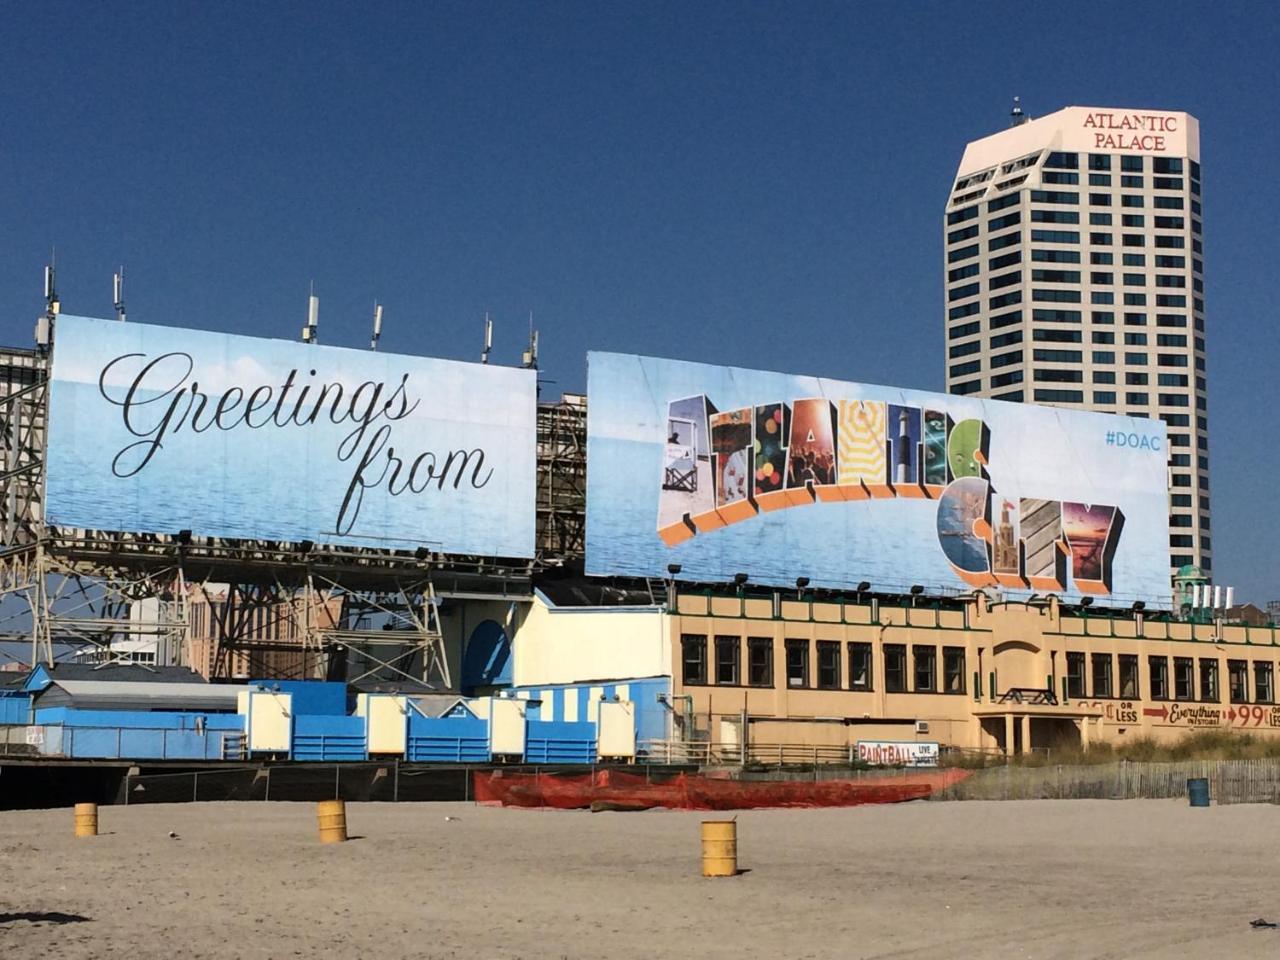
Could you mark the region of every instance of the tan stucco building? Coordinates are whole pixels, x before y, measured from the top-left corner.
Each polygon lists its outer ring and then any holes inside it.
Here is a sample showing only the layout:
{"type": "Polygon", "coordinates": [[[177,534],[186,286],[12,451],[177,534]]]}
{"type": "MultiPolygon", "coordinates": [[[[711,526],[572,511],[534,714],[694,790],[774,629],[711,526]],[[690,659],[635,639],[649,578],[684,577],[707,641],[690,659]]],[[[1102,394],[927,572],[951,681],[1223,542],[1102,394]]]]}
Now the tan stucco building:
{"type": "Polygon", "coordinates": [[[1009,752],[1148,736],[1165,741],[1204,726],[1280,734],[1280,707],[1276,706],[1275,671],[1280,655],[1275,628],[1168,622],[1135,612],[1119,613],[1061,606],[1054,597],[1041,602],[996,602],[982,596],[940,605],[921,599],[919,605],[755,599],[684,593],[665,617],[671,634],[673,699],[678,705],[673,734],[735,743],[744,720],[752,751],[767,757],[769,744],[822,745],[844,749],[860,740],[939,741],[943,746],[1009,752]]]}

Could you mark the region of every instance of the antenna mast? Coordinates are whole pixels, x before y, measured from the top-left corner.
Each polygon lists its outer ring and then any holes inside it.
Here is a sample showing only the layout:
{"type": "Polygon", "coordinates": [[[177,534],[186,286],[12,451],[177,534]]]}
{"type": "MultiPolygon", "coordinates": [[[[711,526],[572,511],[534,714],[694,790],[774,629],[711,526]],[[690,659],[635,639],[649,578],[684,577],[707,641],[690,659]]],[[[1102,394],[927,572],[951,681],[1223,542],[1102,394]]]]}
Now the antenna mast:
{"type": "Polygon", "coordinates": [[[303,343],[316,344],[318,336],[318,322],[319,300],[314,293],[314,282],[312,281],[310,289],[308,308],[308,316],[307,323],[302,332],[303,343]]]}
{"type": "Polygon", "coordinates": [[[484,344],[481,357],[481,364],[488,364],[492,346],[492,338],[493,326],[490,314],[486,311],[484,325],[484,344]]]}
{"type": "Polygon", "coordinates": [[[35,339],[38,349],[46,353],[52,343],[53,329],[55,320],[60,311],[60,303],[56,290],[54,261],[57,254],[51,254],[51,261],[44,269],[44,296],[46,308],[45,313],[37,318],[35,330],[35,339]]]}
{"type": "Polygon", "coordinates": [[[1010,115],[1011,119],[1010,126],[1015,127],[1024,124],[1027,119],[1024,114],[1020,101],[1020,96],[1015,96],[1012,109],[1010,115]]]}
{"type": "Polygon", "coordinates": [[[538,366],[538,331],[532,327],[532,312],[530,315],[530,325],[529,344],[522,358],[522,365],[524,368],[537,370],[538,366]]]}
{"type": "Polygon", "coordinates": [[[377,344],[381,334],[383,311],[383,306],[375,300],[373,319],[373,327],[370,345],[370,349],[376,351],[377,349],[377,344]]]}
{"type": "Polygon", "coordinates": [[[113,276],[113,304],[115,311],[117,320],[121,322],[126,322],[125,306],[123,296],[123,285],[124,269],[122,264],[120,268],[113,276]]]}

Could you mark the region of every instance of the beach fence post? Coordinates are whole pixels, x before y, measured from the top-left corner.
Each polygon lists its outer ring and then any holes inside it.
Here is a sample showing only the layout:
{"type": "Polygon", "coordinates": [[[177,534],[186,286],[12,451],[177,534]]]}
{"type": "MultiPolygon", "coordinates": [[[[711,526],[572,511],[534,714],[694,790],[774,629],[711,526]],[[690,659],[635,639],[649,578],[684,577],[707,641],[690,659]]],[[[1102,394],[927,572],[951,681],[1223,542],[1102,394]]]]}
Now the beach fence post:
{"type": "Polygon", "coordinates": [[[198,802],[198,778],[199,774],[196,770],[192,775],[193,783],[193,787],[192,802],[198,802]]]}

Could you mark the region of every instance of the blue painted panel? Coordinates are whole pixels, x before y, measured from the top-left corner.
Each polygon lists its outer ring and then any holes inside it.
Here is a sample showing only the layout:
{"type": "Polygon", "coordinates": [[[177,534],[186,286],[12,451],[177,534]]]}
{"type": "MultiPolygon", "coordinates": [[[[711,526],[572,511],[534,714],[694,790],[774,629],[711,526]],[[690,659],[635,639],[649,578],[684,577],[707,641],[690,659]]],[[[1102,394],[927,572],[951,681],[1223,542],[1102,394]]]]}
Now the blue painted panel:
{"type": "Polygon", "coordinates": [[[353,760],[358,761],[367,759],[367,745],[365,729],[365,718],[353,716],[295,715],[293,727],[292,759],[298,760],[333,761],[353,760]]]}
{"type": "Polygon", "coordinates": [[[23,695],[17,696],[6,696],[0,697],[0,724],[26,724],[31,722],[31,697],[23,695]]]}
{"type": "Polygon", "coordinates": [[[597,731],[595,722],[529,722],[526,729],[526,763],[593,763],[596,759],[597,731]]]}
{"type": "Polygon", "coordinates": [[[549,688],[555,691],[556,711],[553,715],[546,709],[539,711],[530,707],[529,722],[544,722],[543,717],[553,716],[557,721],[567,716],[563,709],[564,700],[576,698],[578,706],[577,716],[583,721],[593,721],[594,715],[590,710],[590,691],[593,686],[601,687],[606,696],[615,696],[620,685],[628,686],[628,699],[635,704],[636,732],[637,740],[661,740],[670,737],[670,708],[657,700],[659,694],[671,694],[671,680],[667,677],[618,680],[607,684],[593,684],[589,683],[562,685],[553,688],[543,687],[518,688],[529,690],[533,696],[543,696],[549,688]]]}
{"type": "Polygon", "coordinates": [[[47,729],[45,753],[58,753],[79,759],[189,759],[216,760],[222,758],[222,743],[224,732],[215,730],[197,733],[193,730],[64,726],[47,729]]]}
{"type": "Polygon", "coordinates": [[[292,698],[292,711],[295,716],[305,715],[345,716],[348,712],[347,686],[342,682],[273,680],[251,680],[250,684],[264,687],[268,689],[290,694],[292,698]]]}
{"type": "Polygon", "coordinates": [[[462,762],[483,763],[490,761],[488,721],[473,716],[436,718],[429,718],[415,712],[410,712],[406,759],[412,762],[462,762]]]}
{"type": "Polygon", "coordinates": [[[38,692],[49,686],[53,681],[52,677],[46,665],[40,664],[29,674],[22,688],[25,692],[38,692]]]}
{"type": "Polygon", "coordinates": [[[97,727],[150,729],[195,730],[199,719],[206,730],[220,730],[243,731],[244,719],[241,715],[232,713],[208,713],[161,711],[119,711],[85,710],[63,707],[37,708],[35,712],[35,722],[41,724],[55,724],[64,723],[78,727],[97,727]]]}

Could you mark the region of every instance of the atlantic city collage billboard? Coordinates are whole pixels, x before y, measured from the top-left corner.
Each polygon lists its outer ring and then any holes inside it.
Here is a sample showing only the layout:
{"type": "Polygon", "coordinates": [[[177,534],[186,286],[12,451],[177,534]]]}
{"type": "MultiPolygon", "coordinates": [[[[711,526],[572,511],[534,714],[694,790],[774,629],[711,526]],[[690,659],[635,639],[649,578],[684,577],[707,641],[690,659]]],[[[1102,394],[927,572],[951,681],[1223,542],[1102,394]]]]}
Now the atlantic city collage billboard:
{"type": "Polygon", "coordinates": [[[865,581],[876,591],[905,592],[916,585],[942,595],[993,586],[1013,596],[1053,592],[1065,598],[1106,597],[1113,603],[1141,598],[1152,608],[1170,605],[1165,428],[1163,422],[638,356],[593,352],[588,358],[588,466],[587,573],[667,578],[674,563],[682,580],[724,582],[746,573],[751,583],[793,588],[801,576],[814,586],[850,590],[865,581]]]}
{"type": "Polygon", "coordinates": [[[534,556],[536,459],[536,372],[529,370],[62,315],[57,321],[51,380],[45,510],[50,525],[106,530],[274,540],[520,558],[534,556]]]}

